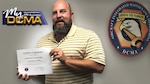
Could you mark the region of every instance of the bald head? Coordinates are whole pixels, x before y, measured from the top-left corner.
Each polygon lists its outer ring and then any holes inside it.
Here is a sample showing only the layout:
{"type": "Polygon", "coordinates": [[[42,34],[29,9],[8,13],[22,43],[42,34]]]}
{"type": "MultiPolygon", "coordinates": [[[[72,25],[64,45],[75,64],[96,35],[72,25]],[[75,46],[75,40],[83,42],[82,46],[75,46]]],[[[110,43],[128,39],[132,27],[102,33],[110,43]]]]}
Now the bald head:
{"type": "Polygon", "coordinates": [[[54,9],[56,7],[58,7],[58,5],[62,5],[69,9],[70,13],[72,13],[72,10],[70,4],[64,0],[58,0],[54,3],[53,8],[54,9]]]}

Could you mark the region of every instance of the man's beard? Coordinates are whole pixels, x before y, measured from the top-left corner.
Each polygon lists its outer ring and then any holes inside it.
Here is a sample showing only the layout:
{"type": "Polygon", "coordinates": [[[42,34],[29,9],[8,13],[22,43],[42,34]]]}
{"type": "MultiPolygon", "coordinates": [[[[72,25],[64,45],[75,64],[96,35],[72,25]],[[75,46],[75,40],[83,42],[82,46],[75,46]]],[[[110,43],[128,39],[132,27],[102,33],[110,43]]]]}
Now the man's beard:
{"type": "Polygon", "coordinates": [[[66,35],[67,35],[67,34],[69,31],[72,25],[72,20],[70,18],[70,20],[67,24],[64,20],[60,20],[56,21],[54,25],[53,26],[53,30],[55,35],[59,34],[66,35]],[[57,23],[58,22],[64,22],[64,25],[62,26],[58,26],[57,23]]]}

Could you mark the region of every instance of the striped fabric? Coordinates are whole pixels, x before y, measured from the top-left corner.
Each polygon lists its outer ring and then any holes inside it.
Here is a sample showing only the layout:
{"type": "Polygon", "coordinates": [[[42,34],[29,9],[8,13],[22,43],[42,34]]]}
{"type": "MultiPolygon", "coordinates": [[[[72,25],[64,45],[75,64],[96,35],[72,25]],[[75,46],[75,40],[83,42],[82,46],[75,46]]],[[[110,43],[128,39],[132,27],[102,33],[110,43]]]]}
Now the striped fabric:
{"type": "MultiPolygon", "coordinates": [[[[38,47],[50,48],[54,48],[56,47],[62,49],[64,52],[65,56],[72,58],[74,58],[87,59],[92,60],[105,65],[105,60],[104,51],[100,40],[96,34],[93,31],[78,27],[74,25],[72,25],[71,29],[66,37],[63,39],[58,43],[53,37],[53,33],[51,33],[41,38],[39,42],[38,43],[38,47]]],[[[56,60],[52,62],[53,72],[53,74],[51,75],[47,75],[45,78],[45,83],[48,84],[92,84],[93,82],[93,74],[91,73],[83,73],[74,70],[68,67],[63,64],[62,64],[57,60],[56,60]]]]}

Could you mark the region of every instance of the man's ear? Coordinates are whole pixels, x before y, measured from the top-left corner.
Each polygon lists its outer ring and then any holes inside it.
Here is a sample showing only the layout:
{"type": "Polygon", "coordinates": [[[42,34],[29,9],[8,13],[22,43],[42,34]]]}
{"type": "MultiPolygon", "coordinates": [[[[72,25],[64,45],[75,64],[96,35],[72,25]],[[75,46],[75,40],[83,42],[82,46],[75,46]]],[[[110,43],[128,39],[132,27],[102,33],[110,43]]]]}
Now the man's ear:
{"type": "Polygon", "coordinates": [[[74,17],[74,13],[72,11],[71,16],[72,20],[74,17]]]}

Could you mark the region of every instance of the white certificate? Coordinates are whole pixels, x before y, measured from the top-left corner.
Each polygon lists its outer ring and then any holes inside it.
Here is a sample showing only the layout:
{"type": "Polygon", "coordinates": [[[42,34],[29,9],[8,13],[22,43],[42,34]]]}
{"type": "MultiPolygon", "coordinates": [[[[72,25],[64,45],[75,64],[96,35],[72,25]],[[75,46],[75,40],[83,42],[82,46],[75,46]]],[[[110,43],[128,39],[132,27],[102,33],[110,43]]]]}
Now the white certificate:
{"type": "Polygon", "coordinates": [[[19,73],[23,74],[34,75],[41,75],[52,74],[52,67],[51,58],[49,54],[49,53],[51,49],[49,48],[35,48],[31,49],[23,49],[17,50],[17,54],[18,68],[19,73]]]}

